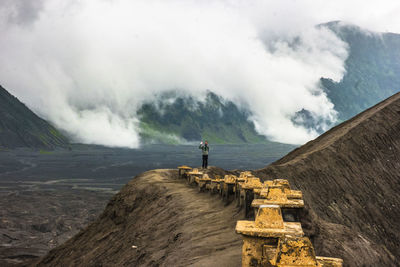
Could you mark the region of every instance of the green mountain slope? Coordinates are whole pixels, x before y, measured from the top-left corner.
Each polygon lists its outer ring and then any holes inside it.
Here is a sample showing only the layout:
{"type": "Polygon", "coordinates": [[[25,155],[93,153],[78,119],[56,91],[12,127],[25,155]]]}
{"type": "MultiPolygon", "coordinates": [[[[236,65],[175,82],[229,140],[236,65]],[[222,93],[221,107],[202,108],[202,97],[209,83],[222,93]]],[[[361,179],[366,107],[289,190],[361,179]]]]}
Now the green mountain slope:
{"type": "Polygon", "coordinates": [[[198,141],[204,139],[214,143],[226,144],[227,143],[264,143],[268,142],[264,137],[256,133],[253,123],[248,120],[249,114],[245,111],[240,110],[234,103],[225,101],[220,97],[209,91],[204,102],[198,101],[189,96],[185,97],[177,96],[176,92],[170,92],[159,97],[157,101],[152,103],[146,103],[139,109],[138,114],[141,121],[141,135],[143,139],[158,142],[174,142],[173,136],[177,136],[188,141],[198,141]]]}
{"type": "Polygon", "coordinates": [[[342,82],[336,83],[329,79],[322,78],[321,82],[328,96],[334,104],[336,109],[339,113],[340,122],[346,120],[385,99],[395,93],[400,91],[400,34],[386,33],[372,33],[355,26],[342,24],[339,22],[331,22],[323,25],[328,27],[333,31],[344,41],[349,44],[349,56],[345,63],[347,72],[344,76],[342,82]]]}
{"type": "MultiPolygon", "coordinates": [[[[400,34],[386,33],[373,33],[352,25],[347,25],[340,22],[332,22],[319,25],[319,27],[329,27],[340,38],[349,45],[349,56],[345,62],[346,72],[342,80],[338,83],[322,77],[320,81],[322,86],[338,112],[338,124],[350,118],[385,99],[395,93],[400,91],[400,34]]],[[[178,142],[179,137],[190,141],[205,138],[217,143],[252,143],[265,142],[265,138],[257,134],[252,123],[248,121],[249,112],[241,110],[232,102],[225,103],[221,98],[210,92],[205,102],[197,102],[190,97],[182,98],[177,98],[172,94],[163,96],[154,103],[147,103],[138,111],[142,124],[142,137],[146,140],[150,139],[159,142],[178,142]]],[[[303,109],[293,115],[293,120],[296,124],[296,118],[302,117],[300,124],[308,128],[312,128],[321,133],[325,132],[320,123],[329,125],[331,122],[317,121],[310,115],[308,111],[303,109]]]]}
{"type": "Polygon", "coordinates": [[[26,147],[50,149],[60,146],[65,146],[68,144],[68,140],[57,130],[46,121],[40,118],[16,98],[9,93],[0,85],[0,147],[12,148],[21,147],[26,147]]]}

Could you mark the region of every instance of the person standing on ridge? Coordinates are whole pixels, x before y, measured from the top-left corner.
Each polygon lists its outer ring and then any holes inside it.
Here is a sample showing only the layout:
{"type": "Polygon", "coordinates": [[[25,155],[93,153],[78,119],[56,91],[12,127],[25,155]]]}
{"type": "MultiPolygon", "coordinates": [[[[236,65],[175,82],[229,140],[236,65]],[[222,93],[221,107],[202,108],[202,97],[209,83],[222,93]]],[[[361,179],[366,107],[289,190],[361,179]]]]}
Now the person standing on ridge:
{"type": "Polygon", "coordinates": [[[203,142],[201,141],[199,148],[200,149],[202,150],[202,168],[203,168],[207,169],[208,163],[208,156],[209,148],[208,143],[206,140],[203,146],[203,142]]]}

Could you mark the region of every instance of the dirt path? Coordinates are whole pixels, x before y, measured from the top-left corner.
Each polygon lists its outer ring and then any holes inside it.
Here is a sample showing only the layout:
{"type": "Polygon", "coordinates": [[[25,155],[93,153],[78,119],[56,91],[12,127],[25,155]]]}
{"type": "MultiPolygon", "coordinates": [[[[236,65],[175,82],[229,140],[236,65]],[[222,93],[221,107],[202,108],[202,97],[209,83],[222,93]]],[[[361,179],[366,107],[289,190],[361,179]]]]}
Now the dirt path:
{"type": "Polygon", "coordinates": [[[177,172],[173,170],[153,170],[145,173],[135,178],[129,183],[114,197],[98,220],[76,236],[61,246],[51,251],[38,266],[111,266],[240,266],[241,260],[241,238],[234,230],[237,220],[242,217],[242,213],[236,208],[234,202],[226,206],[222,201],[219,195],[210,196],[209,192],[199,193],[197,188],[188,186],[185,181],[177,179],[177,172]],[[137,245],[137,249],[131,247],[137,245]]]}

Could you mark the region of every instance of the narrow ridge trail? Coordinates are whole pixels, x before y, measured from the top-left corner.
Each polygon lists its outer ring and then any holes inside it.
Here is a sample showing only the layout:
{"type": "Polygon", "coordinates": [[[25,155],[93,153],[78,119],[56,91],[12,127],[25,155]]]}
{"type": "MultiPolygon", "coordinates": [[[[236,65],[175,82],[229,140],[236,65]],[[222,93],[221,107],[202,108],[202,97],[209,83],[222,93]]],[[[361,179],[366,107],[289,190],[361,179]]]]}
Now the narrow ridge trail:
{"type": "MultiPolygon", "coordinates": [[[[318,255],[324,256],[331,255],[342,258],[345,266],[398,266],[400,258],[400,161],[400,92],[292,152],[280,160],[252,173],[263,180],[288,179],[293,188],[303,192],[305,207],[300,219],[305,235],[311,239],[318,255]]],[[[185,181],[179,179],[176,170],[153,170],[135,177],[111,200],[98,220],[63,245],[53,250],[39,262],[39,266],[223,266],[241,266],[241,237],[235,233],[236,222],[243,218],[243,212],[236,207],[235,202],[225,206],[219,195],[198,192],[197,188],[189,187],[185,181]]],[[[211,174],[223,175],[230,173],[214,167],[210,170],[211,174]]]]}
{"type": "Polygon", "coordinates": [[[226,206],[218,194],[211,195],[207,192],[199,194],[197,188],[188,186],[184,180],[178,179],[178,173],[174,170],[152,170],[138,176],[122,188],[120,192],[114,196],[99,219],[67,242],[59,247],[50,251],[48,255],[44,257],[38,266],[190,266],[241,266],[241,252],[242,238],[235,233],[236,220],[243,218],[243,213],[239,211],[234,202],[226,206]],[[137,245],[137,249],[131,247],[137,245]]]}

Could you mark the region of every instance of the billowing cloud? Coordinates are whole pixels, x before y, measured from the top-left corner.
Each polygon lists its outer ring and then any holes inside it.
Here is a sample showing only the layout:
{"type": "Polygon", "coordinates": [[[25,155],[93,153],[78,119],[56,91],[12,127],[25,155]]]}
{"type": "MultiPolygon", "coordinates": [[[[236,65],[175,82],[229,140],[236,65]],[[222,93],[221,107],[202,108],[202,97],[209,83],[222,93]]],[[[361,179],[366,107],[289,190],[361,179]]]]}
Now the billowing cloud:
{"type": "Polygon", "coordinates": [[[0,4],[0,14],[4,22],[8,22],[11,26],[12,24],[25,25],[29,25],[35,22],[39,17],[42,10],[44,6],[44,0],[37,0],[33,1],[27,0],[3,0],[0,4]]]}
{"type": "Polygon", "coordinates": [[[0,13],[11,14],[0,19],[2,37],[0,41],[0,82],[37,112],[82,142],[116,146],[137,147],[139,143],[136,111],[140,104],[151,99],[155,94],[174,89],[202,98],[208,89],[250,110],[258,131],[276,141],[299,144],[317,136],[316,132],[293,123],[292,116],[304,108],[320,121],[335,121],[336,113],[332,104],[319,87],[319,77],[325,77],[339,81],[345,72],[344,61],[347,56],[347,46],[326,28],[313,27],[318,23],[343,18],[321,11],[319,17],[314,15],[315,5],[324,8],[322,2],[300,1],[250,1],[135,1],[121,0],[97,1],[91,0],[73,1],[54,0],[42,2],[39,6],[25,6],[21,10],[11,5],[0,6],[0,13]],[[21,23],[25,11],[30,23],[21,23]]]}

